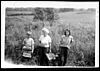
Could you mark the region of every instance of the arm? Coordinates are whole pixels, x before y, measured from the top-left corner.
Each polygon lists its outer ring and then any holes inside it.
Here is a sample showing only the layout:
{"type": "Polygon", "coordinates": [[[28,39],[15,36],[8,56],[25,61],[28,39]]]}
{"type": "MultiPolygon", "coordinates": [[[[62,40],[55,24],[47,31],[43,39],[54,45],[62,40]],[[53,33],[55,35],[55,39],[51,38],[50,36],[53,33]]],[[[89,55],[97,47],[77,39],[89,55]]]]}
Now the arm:
{"type": "Polygon", "coordinates": [[[22,43],[21,51],[22,50],[23,52],[23,49],[27,48],[25,47],[26,41],[26,39],[24,39],[22,43]]]}
{"type": "Polygon", "coordinates": [[[34,51],[34,40],[32,39],[31,43],[32,47],[31,45],[32,49],[32,54],[34,51]]]}
{"type": "Polygon", "coordinates": [[[51,42],[49,42],[50,50],[51,53],[51,42]]]}
{"type": "Polygon", "coordinates": [[[70,43],[71,45],[74,41],[74,40],[72,36],[70,37],[71,39],[70,43]]]}
{"type": "Polygon", "coordinates": [[[22,45],[25,45],[25,38],[22,43],[22,45]]]}
{"type": "Polygon", "coordinates": [[[49,43],[50,51],[51,53],[51,36],[49,39],[49,43]]]}
{"type": "Polygon", "coordinates": [[[71,46],[73,42],[74,41],[72,36],[70,36],[69,39],[70,39],[68,45],[66,46],[70,49],[71,46]]]}

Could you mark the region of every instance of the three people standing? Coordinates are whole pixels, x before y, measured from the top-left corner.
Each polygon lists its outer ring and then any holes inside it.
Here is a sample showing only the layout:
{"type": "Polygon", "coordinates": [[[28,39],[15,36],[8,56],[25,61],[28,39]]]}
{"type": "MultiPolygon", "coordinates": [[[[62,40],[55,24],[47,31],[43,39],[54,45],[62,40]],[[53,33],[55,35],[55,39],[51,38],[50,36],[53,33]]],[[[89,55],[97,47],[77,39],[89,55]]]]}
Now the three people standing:
{"type": "MultiPolygon", "coordinates": [[[[48,63],[48,59],[46,55],[46,53],[50,53],[51,51],[51,44],[52,40],[49,34],[50,32],[47,28],[43,28],[42,30],[42,34],[40,35],[39,42],[39,46],[36,47],[39,47],[39,59],[40,65],[44,65],[48,66],[49,64],[48,63]]],[[[73,41],[73,37],[71,35],[70,30],[66,29],[61,37],[61,38],[60,42],[59,47],[61,51],[61,58],[62,64],[60,64],[64,66],[66,64],[67,56],[68,49],[70,49],[72,41],[73,41]]],[[[25,38],[23,43],[26,45],[22,48],[31,48],[32,50],[32,54],[34,51],[34,40],[30,37],[31,33],[32,32],[28,32],[27,34],[27,38],[25,38]]]]}

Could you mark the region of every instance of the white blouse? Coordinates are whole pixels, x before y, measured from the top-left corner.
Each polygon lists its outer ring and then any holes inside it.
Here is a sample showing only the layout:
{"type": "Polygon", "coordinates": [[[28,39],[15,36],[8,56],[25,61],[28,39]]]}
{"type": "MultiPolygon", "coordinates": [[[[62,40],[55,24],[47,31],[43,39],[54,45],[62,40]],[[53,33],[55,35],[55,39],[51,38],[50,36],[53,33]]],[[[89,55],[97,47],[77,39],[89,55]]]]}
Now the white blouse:
{"type": "Polygon", "coordinates": [[[30,49],[31,47],[33,51],[34,49],[34,40],[31,38],[25,38],[24,41],[25,47],[24,45],[23,49],[28,48],[30,49]]]}
{"type": "Polygon", "coordinates": [[[71,42],[75,41],[73,40],[73,36],[69,35],[71,36],[67,37],[63,35],[61,38],[61,44],[66,47],[70,49],[71,45],[71,42]]]}
{"type": "Polygon", "coordinates": [[[43,36],[45,35],[41,35],[39,39],[39,42],[40,40],[43,45],[44,43],[44,47],[50,47],[49,43],[51,43],[51,37],[49,35],[43,36]]]}

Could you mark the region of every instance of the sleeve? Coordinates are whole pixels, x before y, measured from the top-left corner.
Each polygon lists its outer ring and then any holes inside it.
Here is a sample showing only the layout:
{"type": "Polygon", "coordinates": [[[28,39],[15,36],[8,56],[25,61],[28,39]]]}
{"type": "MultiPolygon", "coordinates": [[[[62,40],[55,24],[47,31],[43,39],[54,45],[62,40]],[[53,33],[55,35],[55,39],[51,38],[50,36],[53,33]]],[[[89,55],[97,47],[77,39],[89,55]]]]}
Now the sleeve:
{"type": "Polygon", "coordinates": [[[39,41],[41,41],[43,37],[43,35],[41,35],[39,39],[39,41]]]}
{"type": "Polygon", "coordinates": [[[24,45],[26,40],[26,39],[24,39],[23,42],[24,45]]]}
{"type": "Polygon", "coordinates": [[[32,44],[34,44],[34,40],[32,38],[32,44]]]}
{"type": "Polygon", "coordinates": [[[73,35],[72,37],[72,42],[73,40],[73,35]]]}
{"type": "Polygon", "coordinates": [[[73,36],[70,36],[71,41],[70,42],[71,44],[74,40],[73,39],[73,36]]]}
{"type": "Polygon", "coordinates": [[[31,39],[32,47],[32,54],[34,50],[34,41],[35,40],[31,39]]]}
{"type": "Polygon", "coordinates": [[[70,40],[67,46],[70,50],[71,44],[73,42],[73,38],[74,37],[70,36],[70,40]]]}
{"type": "Polygon", "coordinates": [[[64,38],[65,36],[66,35],[62,35],[61,38],[64,38]]]}
{"type": "Polygon", "coordinates": [[[52,41],[50,35],[48,38],[48,42],[51,43],[52,41]]]}

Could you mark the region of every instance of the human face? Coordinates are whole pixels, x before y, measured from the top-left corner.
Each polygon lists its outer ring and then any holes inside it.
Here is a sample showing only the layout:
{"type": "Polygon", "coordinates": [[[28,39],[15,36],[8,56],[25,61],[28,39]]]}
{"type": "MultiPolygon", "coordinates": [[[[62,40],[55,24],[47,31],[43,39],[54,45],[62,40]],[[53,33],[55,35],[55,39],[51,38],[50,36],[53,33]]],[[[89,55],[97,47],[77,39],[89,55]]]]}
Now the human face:
{"type": "Polygon", "coordinates": [[[68,38],[69,34],[69,31],[66,31],[66,35],[68,38]]]}
{"type": "Polygon", "coordinates": [[[31,35],[27,34],[27,38],[31,37],[29,36],[31,35]]]}
{"type": "Polygon", "coordinates": [[[42,31],[43,35],[46,36],[48,34],[44,31],[42,31]]]}

